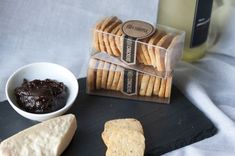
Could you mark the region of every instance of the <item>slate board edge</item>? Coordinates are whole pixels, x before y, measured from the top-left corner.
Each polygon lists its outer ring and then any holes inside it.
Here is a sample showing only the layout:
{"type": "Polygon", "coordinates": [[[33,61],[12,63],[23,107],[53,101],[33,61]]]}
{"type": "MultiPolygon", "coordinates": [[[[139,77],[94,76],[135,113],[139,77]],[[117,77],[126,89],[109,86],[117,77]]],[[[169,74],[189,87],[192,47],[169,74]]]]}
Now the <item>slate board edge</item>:
{"type": "Polygon", "coordinates": [[[192,144],[203,140],[210,137],[214,136],[217,132],[218,131],[216,127],[214,126],[212,126],[207,129],[199,133],[192,137],[193,139],[188,140],[186,139],[182,139],[176,140],[173,142],[169,144],[163,145],[160,147],[156,147],[150,151],[146,151],[146,156],[156,156],[164,154],[168,152],[170,152],[177,149],[187,146],[192,144]]]}

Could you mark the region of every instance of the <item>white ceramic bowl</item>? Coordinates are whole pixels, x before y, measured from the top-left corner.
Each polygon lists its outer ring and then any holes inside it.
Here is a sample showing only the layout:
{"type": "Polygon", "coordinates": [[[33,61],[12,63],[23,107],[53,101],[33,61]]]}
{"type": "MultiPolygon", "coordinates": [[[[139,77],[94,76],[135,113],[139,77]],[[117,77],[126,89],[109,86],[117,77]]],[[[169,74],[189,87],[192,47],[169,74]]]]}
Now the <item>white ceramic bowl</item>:
{"type": "Polygon", "coordinates": [[[6,96],[10,104],[15,111],[26,118],[33,120],[39,121],[43,121],[48,119],[51,118],[59,116],[63,114],[71,107],[74,102],[76,98],[78,93],[79,87],[76,77],[67,69],[57,64],[42,62],[38,63],[35,63],[24,66],[15,71],[10,77],[7,82],[5,90],[6,96]],[[59,82],[63,82],[67,87],[68,91],[68,96],[66,104],[64,107],[56,111],[50,113],[40,114],[30,113],[25,111],[18,107],[14,93],[14,89],[19,86],[23,83],[23,79],[26,79],[30,81],[37,79],[43,80],[48,78],[59,81],[59,82]]]}

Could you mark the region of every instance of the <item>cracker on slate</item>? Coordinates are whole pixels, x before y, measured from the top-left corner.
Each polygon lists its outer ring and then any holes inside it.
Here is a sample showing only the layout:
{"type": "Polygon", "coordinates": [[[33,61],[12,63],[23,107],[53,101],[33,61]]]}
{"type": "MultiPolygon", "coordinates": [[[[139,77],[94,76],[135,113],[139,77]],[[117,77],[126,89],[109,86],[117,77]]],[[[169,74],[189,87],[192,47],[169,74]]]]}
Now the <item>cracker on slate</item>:
{"type": "Polygon", "coordinates": [[[109,143],[107,146],[106,156],[142,156],[144,155],[145,145],[145,140],[144,135],[136,131],[124,129],[114,129],[110,136],[109,143]]]}
{"type": "Polygon", "coordinates": [[[105,144],[108,145],[109,143],[109,139],[110,135],[113,131],[113,129],[126,129],[139,132],[142,134],[144,133],[143,130],[143,128],[141,124],[138,120],[131,118],[127,118],[125,119],[116,119],[108,121],[105,123],[104,130],[102,134],[102,138],[105,144]]]}

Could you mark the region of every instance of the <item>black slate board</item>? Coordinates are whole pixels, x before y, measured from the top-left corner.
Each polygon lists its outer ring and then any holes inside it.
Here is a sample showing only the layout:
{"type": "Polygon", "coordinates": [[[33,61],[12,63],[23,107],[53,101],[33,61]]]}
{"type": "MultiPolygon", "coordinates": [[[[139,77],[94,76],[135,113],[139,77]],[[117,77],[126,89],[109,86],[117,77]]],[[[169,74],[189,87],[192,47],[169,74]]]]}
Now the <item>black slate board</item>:
{"type": "MultiPolygon", "coordinates": [[[[137,118],[142,123],[146,140],[146,155],[159,155],[204,139],[214,135],[217,131],[217,130],[210,120],[189,101],[184,96],[176,87],[173,87],[171,103],[170,105],[136,101],[88,95],[85,92],[85,79],[80,79],[79,82],[80,86],[79,95],[75,103],[69,112],[76,115],[78,123],[78,130],[69,146],[63,154],[65,156],[101,156],[105,155],[105,147],[100,136],[103,129],[104,123],[108,120],[118,118],[129,118],[127,117],[137,118]]],[[[11,107],[7,101],[5,101],[0,103],[0,141],[28,127],[37,123],[37,122],[26,119],[17,114],[11,107]]]]}

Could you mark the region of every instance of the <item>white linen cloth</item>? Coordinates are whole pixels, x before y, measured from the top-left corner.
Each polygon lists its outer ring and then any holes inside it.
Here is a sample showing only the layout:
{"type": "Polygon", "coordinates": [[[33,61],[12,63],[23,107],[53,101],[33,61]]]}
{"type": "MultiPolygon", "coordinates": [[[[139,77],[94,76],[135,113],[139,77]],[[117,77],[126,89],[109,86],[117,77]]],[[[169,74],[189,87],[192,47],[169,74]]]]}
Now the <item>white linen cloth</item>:
{"type": "MultiPolygon", "coordinates": [[[[92,27],[96,21],[104,16],[116,15],[124,19],[140,19],[155,23],[156,19],[157,5],[157,1],[125,0],[88,0],[84,1],[80,0],[40,0],[36,1],[26,0],[0,0],[0,101],[6,100],[4,90],[6,81],[11,74],[18,68],[29,63],[44,61],[61,64],[69,69],[78,77],[86,77],[86,70],[90,52],[91,38],[91,31],[92,27]]],[[[233,28],[235,27],[235,7],[231,11],[232,17],[227,25],[223,34],[216,45],[210,49],[206,57],[197,62],[192,64],[181,62],[178,66],[175,72],[175,80],[174,82],[187,97],[212,120],[219,130],[218,134],[212,137],[185,147],[165,154],[167,156],[205,156],[209,155],[218,156],[231,156],[235,154],[235,62],[235,33],[233,28]]]]}

